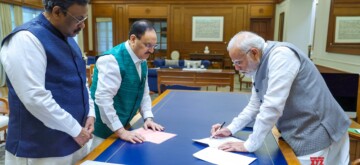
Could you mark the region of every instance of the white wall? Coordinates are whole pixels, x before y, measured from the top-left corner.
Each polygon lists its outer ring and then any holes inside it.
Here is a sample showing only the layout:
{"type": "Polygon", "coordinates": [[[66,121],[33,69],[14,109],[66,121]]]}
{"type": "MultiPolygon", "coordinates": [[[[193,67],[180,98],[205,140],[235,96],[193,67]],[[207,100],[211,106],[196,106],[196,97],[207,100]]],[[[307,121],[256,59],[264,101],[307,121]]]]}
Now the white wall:
{"type": "Polygon", "coordinates": [[[275,34],[277,40],[278,31],[279,27],[279,16],[281,12],[285,13],[284,23],[284,27],[283,40],[284,41],[292,43],[298,47],[307,55],[308,49],[308,45],[312,44],[312,37],[311,37],[313,26],[312,20],[314,20],[312,13],[313,0],[287,0],[282,3],[278,5],[276,11],[275,30],[274,34],[275,34]]]}
{"type": "Polygon", "coordinates": [[[286,33],[287,34],[285,39],[283,40],[292,43],[298,47],[307,54],[308,50],[308,45],[311,44],[310,33],[311,17],[312,11],[311,13],[312,5],[312,0],[290,0],[288,8],[289,6],[288,12],[284,15],[288,14],[288,16],[286,20],[288,23],[286,24],[287,28],[286,33]]]}
{"type": "Polygon", "coordinates": [[[284,1],[280,4],[276,5],[275,22],[275,26],[274,30],[275,28],[274,35],[274,40],[278,41],[279,39],[278,40],[279,30],[279,18],[281,17],[279,17],[282,12],[284,12],[285,13],[284,16],[284,25],[283,29],[284,27],[283,39],[287,38],[286,37],[287,23],[289,21],[286,21],[287,17],[288,17],[286,13],[287,13],[288,13],[287,11],[289,3],[288,4],[289,0],[285,0],[287,1],[284,1]]]}
{"type": "Polygon", "coordinates": [[[326,44],[328,27],[330,7],[331,0],[319,0],[317,9],[316,13],[315,32],[315,38],[314,51],[312,56],[314,63],[320,65],[329,67],[348,72],[355,73],[360,73],[360,55],[351,55],[334,53],[330,53],[326,52],[326,44]]]}
{"type": "Polygon", "coordinates": [[[284,33],[283,40],[294,44],[297,46],[307,54],[308,49],[308,45],[313,43],[313,49],[311,57],[315,64],[324,66],[347,72],[356,73],[360,73],[360,55],[351,55],[334,53],[330,53],[326,52],[326,46],[328,26],[330,7],[331,0],[286,0],[280,4],[276,6],[275,28],[274,37],[277,41],[278,33],[279,16],[281,12],[285,12],[284,33]],[[315,25],[315,30],[313,30],[315,25]]]}

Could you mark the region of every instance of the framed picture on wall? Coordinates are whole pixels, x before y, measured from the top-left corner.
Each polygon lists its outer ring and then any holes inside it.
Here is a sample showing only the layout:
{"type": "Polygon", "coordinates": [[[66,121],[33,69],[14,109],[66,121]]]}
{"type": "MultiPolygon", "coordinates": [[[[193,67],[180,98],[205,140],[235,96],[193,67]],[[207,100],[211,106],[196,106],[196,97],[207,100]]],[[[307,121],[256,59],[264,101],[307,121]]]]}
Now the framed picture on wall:
{"type": "Polygon", "coordinates": [[[327,35],[326,48],[326,52],[335,53],[347,54],[356,55],[360,55],[360,28],[359,30],[360,24],[360,6],[357,6],[352,3],[348,3],[342,0],[331,0],[328,28],[327,35]]]}
{"type": "Polygon", "coordinates": [[[337,43],[360,43],[360,16],[338,16],[336,17],[335,30],[335,38],[334,42],[337,43]]]}
{"type": "Polygon", "coordinates": [[[192,41],[219,41],[219,42],[223,41],[223,35],[224,17],[222,16],[193,16],[192,19],[192,41]]]}

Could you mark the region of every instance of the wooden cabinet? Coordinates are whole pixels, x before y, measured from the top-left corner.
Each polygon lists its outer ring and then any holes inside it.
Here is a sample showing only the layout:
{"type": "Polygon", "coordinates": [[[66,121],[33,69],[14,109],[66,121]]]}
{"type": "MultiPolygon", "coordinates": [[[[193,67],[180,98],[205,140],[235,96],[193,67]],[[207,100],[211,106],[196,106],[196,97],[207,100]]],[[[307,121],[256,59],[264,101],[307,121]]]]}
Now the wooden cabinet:
{"type": "Polygon", "coordinates": [[[33,8],[39,8],[37,9],[43,8],[42,0],[0,0],[0,2],[2,2],[16,5],[25,6],[33,8]]]}
{"type": "Polygon", "coordinates": [[[42,1],[40,0],[23,0],[23,3],[26,5],[37,7],[43,7],[42,1]]]}
{"type": "Polygon", "coordinates": [[[269,5],[251,5],[250,8],[250,17],[253,18],[258,18],[273,17],[274,9],[273,5],[271,4],[269,5]]]}
{"type": "Polygon", "coordinates": [[[356,139],[352,138],[350,138],[350,162],[354,161],[356,158],[360,158],[360,141],[356,139]]]}
{"type": "Polygon", "coordinates": [[[168,6],[162,5],[145,5],[147,6],[141,5],[128,5],[128,12],[129,18],[167,18],[168,14],[168,6]]]}
{"type": "MultiPolygon", "coordinates": [[[[350,152],[349,154],[350,158],[350,162],[352,162],[356,159],[360,158],[360,134],[351,132],[349,130],[350,146],[350,152]]],[[[352,120],[351,123],[350,128],[359,129],[360,129],[360,124],[352,120]]]]}

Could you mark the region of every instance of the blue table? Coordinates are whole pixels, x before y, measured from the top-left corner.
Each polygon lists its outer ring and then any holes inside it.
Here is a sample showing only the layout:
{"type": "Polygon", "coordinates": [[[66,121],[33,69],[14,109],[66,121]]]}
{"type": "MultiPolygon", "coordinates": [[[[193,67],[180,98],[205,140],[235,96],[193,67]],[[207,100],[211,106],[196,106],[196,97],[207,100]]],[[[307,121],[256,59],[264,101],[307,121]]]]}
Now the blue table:
{"type": "MultiPolygon", "coordinates": [[[[210,135],[210,128],[215,123],[221,123],[225,120],[228,125],[232,120],[246,105],[251,95],[246,94],[229,92],[211,92],[189,91],[170,91],[168,90],[158,97],[153,103],[153,111],[156,121],[164,126],[166,132],[177,134],[174,138],[168,140],[160,144],[155,144],[148,142],[141,144],[133,144],[120,140],[113,135],[106,140],[83,160],[92,160],[104,162],[134,165],[205,165],[210,163],[200,160],[191,155],[207,147],[205,145],[193,142],[192,139],[198,139],[206,137],[210,135]]],[[[253,153],[237,153],[244,155],[258,158],[251,164],[256,165],[277,165],[288,164],[273,135],[269,134],[266,138],[266,141],[260,149],[253,153]]],[[[251,132],[251,128],[246,128],[234,136],[245,140],[251,132]]],[[[135,129],[141,127],[143,122],[140,118],[130,129],[135,129]]],[[[292,150],[288,148],[286,150],[292,150]]]]}

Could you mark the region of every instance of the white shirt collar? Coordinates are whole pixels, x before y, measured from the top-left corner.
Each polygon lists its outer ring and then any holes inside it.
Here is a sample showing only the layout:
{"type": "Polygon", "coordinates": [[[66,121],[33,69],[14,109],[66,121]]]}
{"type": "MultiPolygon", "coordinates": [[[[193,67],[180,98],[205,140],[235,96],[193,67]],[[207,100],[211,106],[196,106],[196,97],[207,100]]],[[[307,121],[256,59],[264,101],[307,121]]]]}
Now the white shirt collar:
{"type": "Polygon", "coordinates": [[[135,64],[138,63],[140,63],[146,61],[146,60],[139,59],[133,51],[130,46],[129,42],[127,42],[129,41],[125,42],[125,46],[130,55],[132,59],[135,64]]]}

